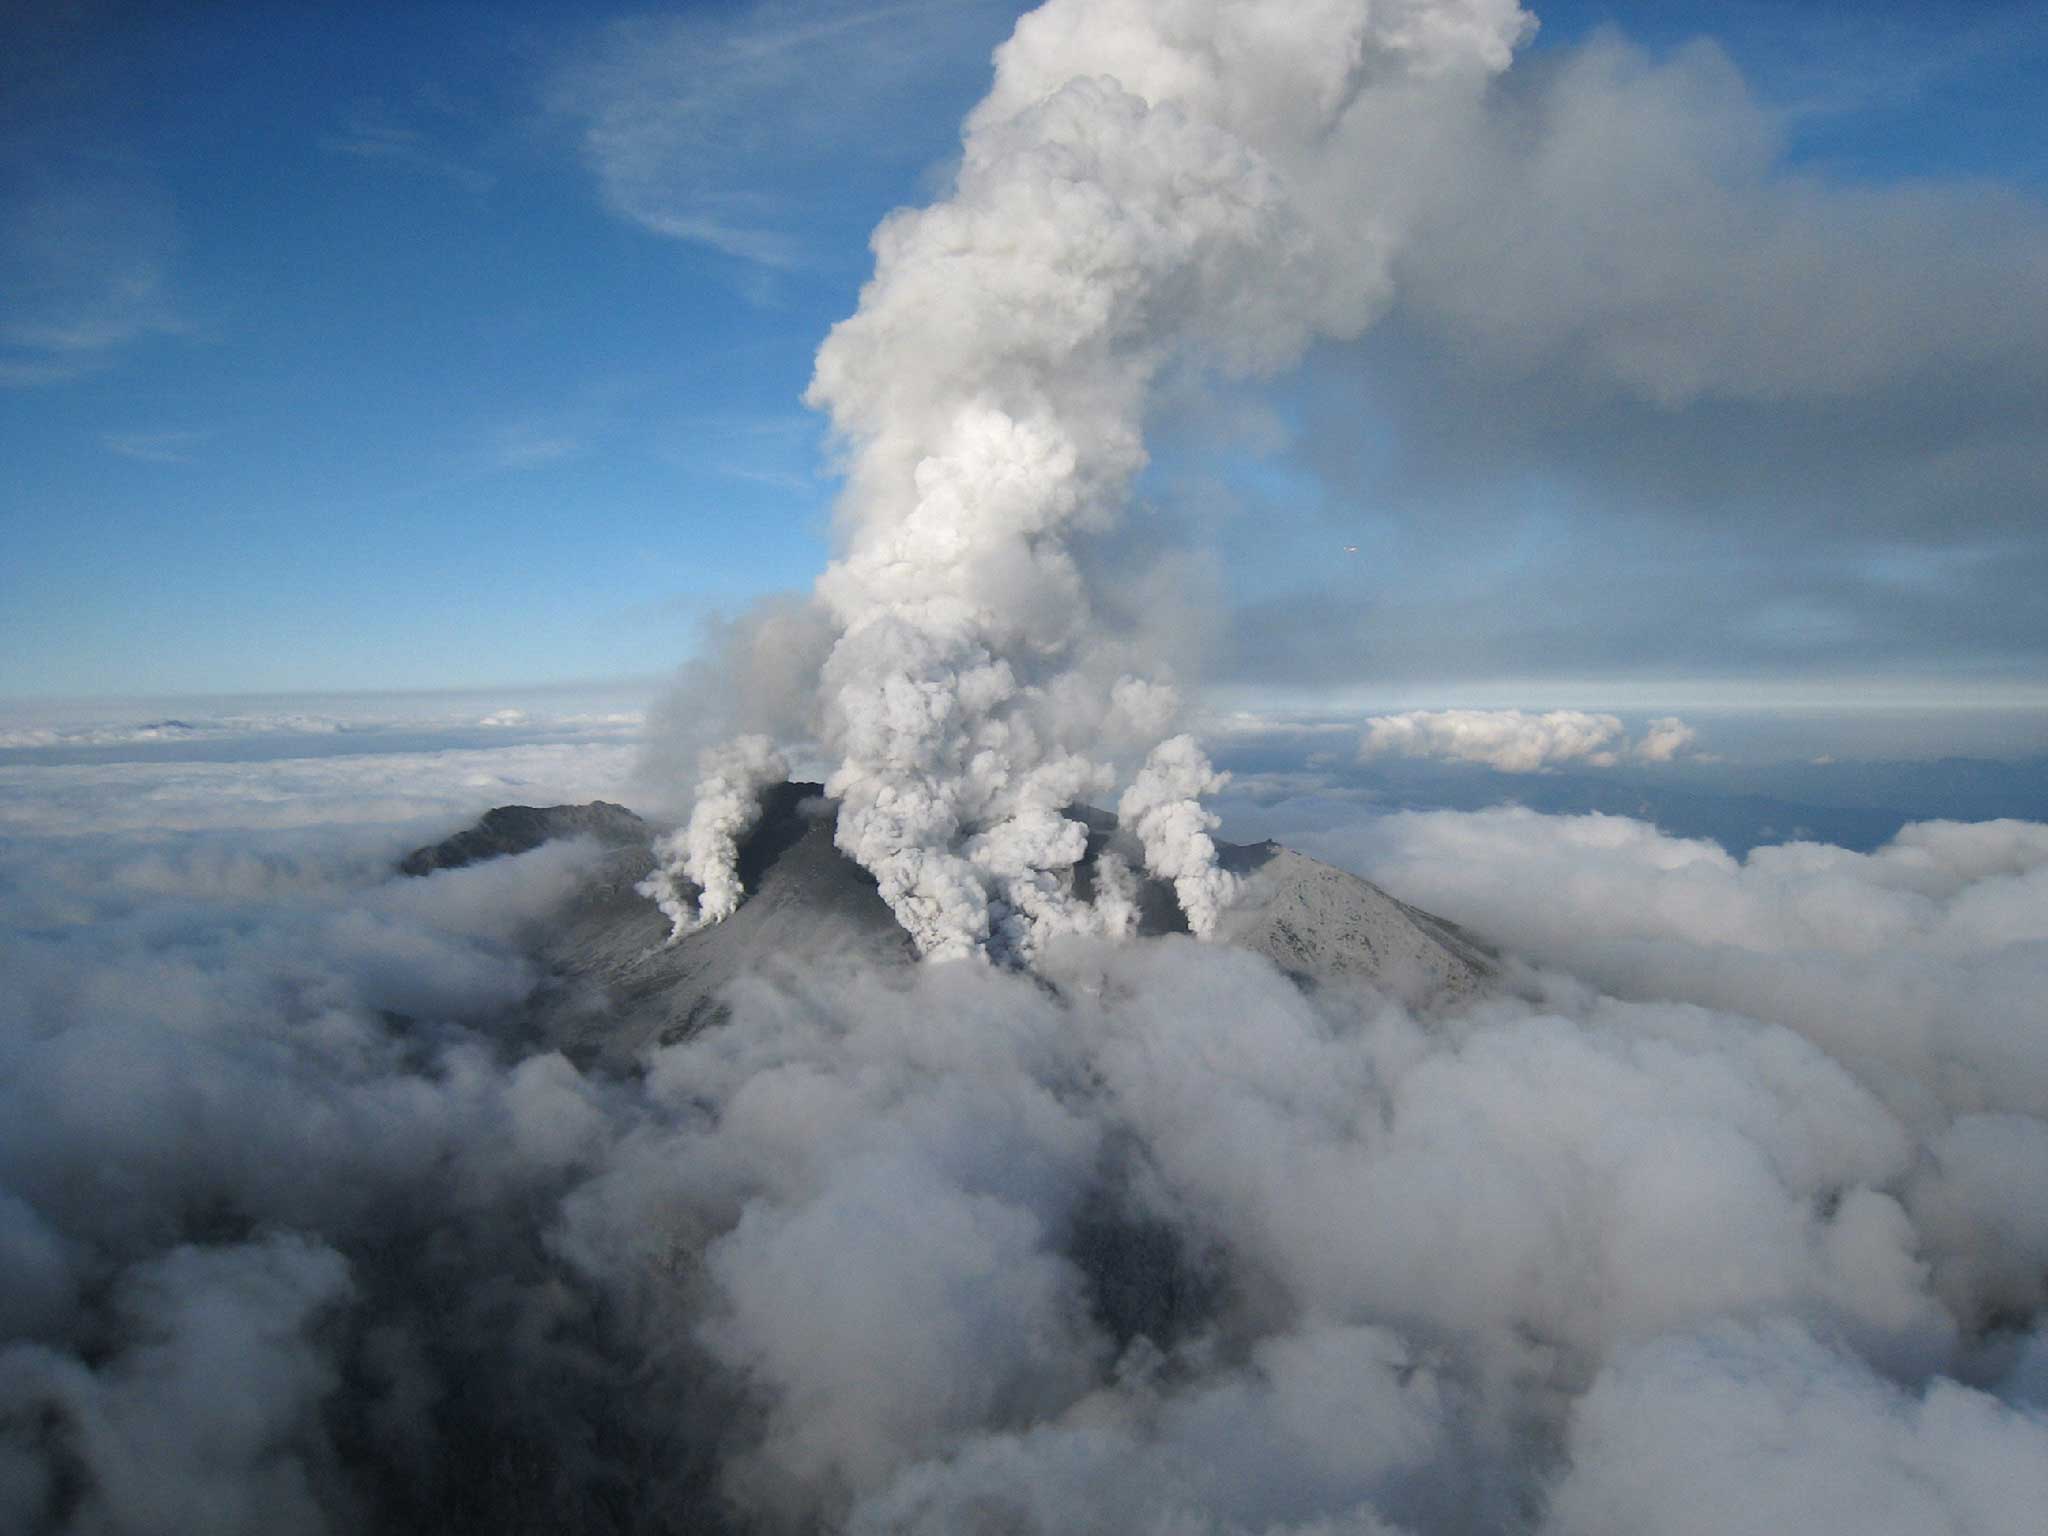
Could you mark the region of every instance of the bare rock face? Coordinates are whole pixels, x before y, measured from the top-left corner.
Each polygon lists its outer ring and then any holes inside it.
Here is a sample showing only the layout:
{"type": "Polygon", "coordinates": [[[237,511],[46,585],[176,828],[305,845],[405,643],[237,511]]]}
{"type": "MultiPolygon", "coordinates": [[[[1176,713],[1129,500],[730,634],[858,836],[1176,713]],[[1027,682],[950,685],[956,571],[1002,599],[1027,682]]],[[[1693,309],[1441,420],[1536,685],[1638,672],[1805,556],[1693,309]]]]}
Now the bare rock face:
{"type": "MultiPolygon", "coordinates": [[[[653,828],[623,808],[599,801],[583,807],[499,807],[468,831],[408,856],[400,868],[416,874],[528,849],[553,836],[593,835],[614,846],[612,854],[559,917],[540,950],[551,979],[535,998],[532,1026],[540,1041],[579,1061],[628,1069],[649,1046],[680,1039],[724,1018],[726,986],[748,972],[834,963],[912,964],[916,953],[866,871],[839,851],[833,841],[836,807],[816,784],[790,783],[768,792],[760,820],[741,850],[740,874],[748,895],[737,912],[723,922],[670,943],[668,922],[635,887],[653,870],[653,828]]],[[[1419,1006],[1469,997],[1487,986],[1496,969],[1487,947],[1455,925],[1399,901],[1367,881],[1273,843],[1219,846],[1223,864],[1244,881],[1244,895],[1225,920],[1221,939],[1262,954],[1305,985],[1365,982],[1419,1006]]],[[[1140,891],[1141,935],[1187,931],[1170,887],[1155,880],[1140,891]]],[[[1105,812],[1076,808],[1091,830],[1080,882],[1099,853],[1114,846],[1138,867],[1140,852],[1105,812]]]]}
{"type": "Polygon", "coordinates": [[[642,845],[634,859],[622,860],[572,906],[541,954],[556,978],[539,999],[541,1035],[576,1060],[626,1067],[649,1045],[673,1041],[723,1019],[726,985],[750,971],[853,959],[889,964],[913,964],[916,952],[868,873],[834,846],[835,808],[816,784],[787,784],[766,794],[762,818],[740,850],[739,873],[747,894],[738,911],[722,922],[670,943],[670,922],[634,887],[655,868],[650,847],[642,845]]]}
{"type": "Polygon", "coordinates": [[[654,831],[634,812],[611,802],[595,801],[582,805],[559,805],[550,807],[504,806],[487,811],[477,824],[431,846],[414,850],[399,863],[402,874],[423,877],[439,869],[458,868],[488,859],[525,852],[553,839],[586,836],[614,846],[649,843],[654,831]]]}

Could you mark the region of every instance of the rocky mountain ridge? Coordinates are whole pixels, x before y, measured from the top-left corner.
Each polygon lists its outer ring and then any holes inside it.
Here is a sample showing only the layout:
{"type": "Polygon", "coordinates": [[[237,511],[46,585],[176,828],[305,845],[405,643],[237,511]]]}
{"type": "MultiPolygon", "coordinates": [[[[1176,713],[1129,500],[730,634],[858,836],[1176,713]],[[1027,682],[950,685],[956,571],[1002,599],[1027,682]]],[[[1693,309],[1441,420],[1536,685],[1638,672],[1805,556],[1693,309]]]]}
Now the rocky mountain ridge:
{"type": "MultiPolygon", "coordinates": [[[[915,963],[915,952],[866,871],[838,850],[833,841],[835,806],[816,784],[788,783],[768,792],[760,819],[740,850],[740,873],[748,896],[733,917],[671,943],[668,921],[636,887],[652,871],[655,828],[621,806],[499,807],[464,832],[407,856],[400,869],[418,876],[528,849],[554,837],[594,836],[609,847],[606,857],[541,939],[539,956],[550,976],[535,1000],[533,1026],[541,1042],[583,1061],[628,1068],[648,1046],[684,1037],[724,1017],[723,992],[740,977],[761,968],[864,961],[885,966],[915,963]]],[[[1465,999],[1488,985],[1496,970],[1489,948],[1458,926],[1400,901],[1365,880],[1270,842],[1247,845],[1218,843],[1221,863],[1244,881],[1242,897],[1226,917],[1219,940],[1263,955],[1305,985],[1364,982],[1419,1006],[1465,999]]],[[[1146,880],[1140,892],[1140,936],[1184,933],[1187,927],[1168,884],[1146,880]]],[[[1091,834],[1079,880],[1106,848],[1116,847],[1138,866],[1139,852],[1108,814],[1077,807],[1091,834]]]]}

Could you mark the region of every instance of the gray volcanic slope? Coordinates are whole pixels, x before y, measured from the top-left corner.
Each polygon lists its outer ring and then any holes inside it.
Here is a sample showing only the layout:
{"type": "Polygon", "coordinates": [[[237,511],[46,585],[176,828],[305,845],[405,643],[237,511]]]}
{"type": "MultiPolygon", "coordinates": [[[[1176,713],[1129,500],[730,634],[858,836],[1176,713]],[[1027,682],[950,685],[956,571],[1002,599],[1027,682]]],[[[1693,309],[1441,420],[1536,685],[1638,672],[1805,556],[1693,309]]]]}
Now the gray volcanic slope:
{"type": "MultiPolygon", "coordinates": [[[[737,912],[724,922],[669,944],[667,919],[635,887],[652,870],[651,836],[623,842],[627,826],[606,807],[599,826],[553,811],[563,836],[594,830],[613,847],[604,865],[557,920],[541,949],[551,978],[536,999],[533,1024],[542,1041],[581,1061],[625,1068],[650,1044],[678,1039],[724,1017],[724,987],[747,971],[851,959],[908,964],[916,955],[867,872],[838,851],[833,841],[835,807],[816,784],[791,783],[768,792],[761,820],[741,849],[740,873],[748,895],[737,912]]],[[[1486,947],[1457,926],[1399,901],[1364,880],[1273,843],[1219,846],[1223,864],[1246,880],[1245,895],[1226,918],[1221,938],[1264,955],[1306,984],[1361,980],[1422,1006],[1469,996],[1487,985],[1495,965],[1486,947]]],[[[408,857],[403,867],[419,873],[493,856],[487,841],[462,834],[408,857]]],[[[1149,881],[1141,895],[1141,934],[1185,932],[1185,923],[1168,885],[1149,881]]],[[[1076,808],[1092,831],[1080,892],[1088,896],[1086,870],[1105,847],[1117,846],[1136,868],[1139,850],[1104,812],[1076,808]]],[[[489,813],[503,823],[514,807],[489,813]]]]}
{"type": "Polygon", "coordinates": [[[560,805],[548,807],[504,806],[491,809],[474,825],[437,844],[415,850],[399,863],[402,874],[426,875],[443,868],[455,868],[497,857],[529,851],[557,838],[591,836],[610,846],[645,845],[655,835],[637,814],[612,802],[594,801],[584,805],[560,805]]]}

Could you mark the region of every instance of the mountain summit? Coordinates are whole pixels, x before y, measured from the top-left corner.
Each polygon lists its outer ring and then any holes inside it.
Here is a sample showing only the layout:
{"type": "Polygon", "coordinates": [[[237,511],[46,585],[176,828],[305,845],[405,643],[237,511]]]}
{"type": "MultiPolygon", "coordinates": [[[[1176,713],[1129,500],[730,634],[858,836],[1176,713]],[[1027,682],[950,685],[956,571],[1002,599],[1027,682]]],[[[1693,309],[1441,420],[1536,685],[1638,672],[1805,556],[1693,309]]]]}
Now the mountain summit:
{"type": "MultiPolygon", "coordinates": [[[[748,896],[733,917],[670,942],[668,920],[636,888],[653,868],[653,827],[614,805],[496,808],[469,830],[407,856],[400,869],[420,875],[530,848],[553,837],[595,835],[610,848],[605,860],[559,916],[539,951],[551,977],[536,999],[535,1025],[544,1042],[579,1060],[626,1067],[648,1045],[680,1038],[722,1018],[726,985],[751,971],[856,959],[882,965],[914,965],[916,951],[879,894],[873,877],[834,845],[835,806],[815,783],[792,782],[768,790],[760,818],[740,848],[739,871],[748,896]]],[[[1417,1004],[1466,998],[1486,985],[1496,969],[1489,949],[1459,926],[1402,902],[1365,880],[1274,843],[1218,844],[1221,865],[1243,880],[1243,895],[1225,917],[1218,939],[1265,956],[1307,986],[1350,980],[1369,983],[1417,1004]]],[[[1147,880],[1140,891],[1140,937],[1186,932],[1186,924],[1169,885],[1147,880]]],[[[1131,841],[1111,815],[1085,807],[1071,812],[1090,827],[1089,847],[1076,876],[1084,882],[1101,852],[1131,841]]]]}

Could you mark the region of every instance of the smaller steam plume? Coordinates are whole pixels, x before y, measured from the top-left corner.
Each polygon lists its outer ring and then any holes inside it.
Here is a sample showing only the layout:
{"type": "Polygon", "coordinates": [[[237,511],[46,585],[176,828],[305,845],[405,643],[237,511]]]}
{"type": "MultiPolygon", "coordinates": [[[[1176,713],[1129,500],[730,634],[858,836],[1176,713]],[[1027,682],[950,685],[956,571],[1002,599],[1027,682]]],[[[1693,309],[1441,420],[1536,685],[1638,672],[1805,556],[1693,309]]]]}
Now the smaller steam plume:
{"type": "Polygon", "coordinates": [[[1221,791],[1228,777],[1215,771],[1190,736],[1180,735],[1160,744],[1149,756],[1144,768],[1119,800],[1119,816],[1135,831],[1145,851],[1146,867],[1157,876],[1171,880],[1191,930],[1197,937],[1210,937],[1237,888],[1234,877],[1217,867],[1215,844],[1208,834],[1219,824],[1218,818],[1201,807],[1199,797],[1221,791]]]}
{"type": "Polygon", "coordinates": [[[701,778],[693,811],[686,825],[663,838],[657,845],[658,869],[640,888],[671,919],[676,938],[731,915],[738,907],[743,895],[737,869],[739,841],[760,816],[762,790],[788,779],[788,763],[765,735],[744,735],[723,746],[706,750],[700,759],[701,778]],[[699,889],[696,911],[690,910],[678,880],[686,879],[699,889]]]}

